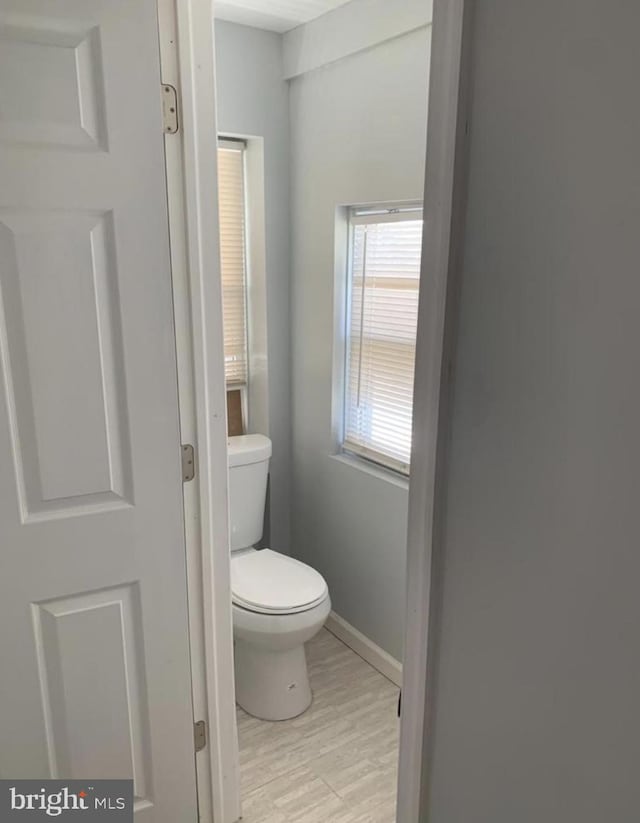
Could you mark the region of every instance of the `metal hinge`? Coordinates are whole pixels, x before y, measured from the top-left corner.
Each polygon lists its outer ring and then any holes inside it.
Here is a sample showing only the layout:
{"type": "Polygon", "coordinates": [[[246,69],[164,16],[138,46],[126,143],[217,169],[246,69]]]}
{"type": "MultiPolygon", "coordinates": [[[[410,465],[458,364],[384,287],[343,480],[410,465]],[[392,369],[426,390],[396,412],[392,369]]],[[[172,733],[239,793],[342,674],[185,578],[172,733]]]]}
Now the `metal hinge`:
{"type": "Polygon", "coordinates": [[[162,84],[162,91],[163,128],[165,133],[172,134],[178,132],[178,116],[177,93],[174,87],[168,84],[162,84]]]}
{"type": "Polygon", "coordinates": [[[206,721],[201,720],[194,723],[194,747],[196,753],[205,748],[207,742],[206,737],[206,721]]]}
{"type": "Polygon", "coordinates": [[[193,480],[195,475],[195,462],[194,449],[191,444],[183,444],[181,448],[182,464],[182,474],[183,482],[187,482],[193,480]]]}

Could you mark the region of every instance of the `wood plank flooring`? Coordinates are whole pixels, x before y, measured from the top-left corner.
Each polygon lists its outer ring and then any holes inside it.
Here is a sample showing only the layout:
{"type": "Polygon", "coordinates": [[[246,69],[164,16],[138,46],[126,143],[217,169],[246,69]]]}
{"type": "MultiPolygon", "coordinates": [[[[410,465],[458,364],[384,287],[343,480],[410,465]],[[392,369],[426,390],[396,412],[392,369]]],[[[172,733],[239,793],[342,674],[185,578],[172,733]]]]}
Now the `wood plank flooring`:
{"type": "Polygon", "coordinates": [[[324,628],[306,647],[314,702],[306,713],[290,721],[271,723],[254,719],[238,708],[243,816],[244,823],[395,823],[395,811],[399,722],[397,716],[398,688],[324,628]]]}

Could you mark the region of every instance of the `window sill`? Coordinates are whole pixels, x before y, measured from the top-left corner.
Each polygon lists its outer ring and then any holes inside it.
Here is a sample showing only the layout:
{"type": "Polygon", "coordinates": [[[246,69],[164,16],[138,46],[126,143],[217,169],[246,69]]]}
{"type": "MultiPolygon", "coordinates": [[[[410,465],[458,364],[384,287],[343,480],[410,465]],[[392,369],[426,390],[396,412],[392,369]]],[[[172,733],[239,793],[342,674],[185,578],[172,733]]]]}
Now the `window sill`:
{"type": "Polygon", "coordinates": [[[330,455],[330,459],[351,467],[352,468],[384,481],[401,489],[409,490],[409,478],[400,475],[392,470],[376,464],[355,455],[344,453],[330,455]]]}

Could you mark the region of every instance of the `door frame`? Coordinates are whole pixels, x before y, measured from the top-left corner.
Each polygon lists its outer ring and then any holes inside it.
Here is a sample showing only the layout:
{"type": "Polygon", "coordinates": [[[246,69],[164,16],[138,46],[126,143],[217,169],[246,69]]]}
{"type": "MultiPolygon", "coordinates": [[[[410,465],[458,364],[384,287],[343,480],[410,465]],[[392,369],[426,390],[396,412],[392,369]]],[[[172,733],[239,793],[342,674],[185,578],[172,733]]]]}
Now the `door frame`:
{"type": "Polygon", "coordinates": [[[407,557],[407,599],[397,814],[398,823],[427,823],[429,819],[428,797],[433,744],[432,707],[435,699],[442,579],[447,457],[450,435],[450,421],[467,194],[467,164],[470,127],[470,33],[474,0],[434,0],[424,207],[424,225],[414,393],[414,420],[409,499],[407,557]]]}
{"type": "MultiPolygon", "coordinates": [[[[226,402],[223,356],[221,283],[218,235],[209,229],[218,224],[215,88],[214,0],[158,0],[162,80],[178,89],[180,129],[165,140],[182,440],[196,446],[196,478],[184,487],[194,719],[207,719],[208,746],[196,756],[200,820],[235,823],[241,815],[238,742],[236,724],[229,549],[226,402]]],[[[414,405],[414,440],[409,501],[407,561],[407,599],[397,823],[417,823],[429,820],[427,803],[432,740],[429,707],[433,703],[437,657],[437,631],[441,600],[442,528],[445,509],[444,493],[464,225],[469,131],[469,33],[474,0],[433,0],[433,15],[421,291],[417,342],[414,405]]]]}
{"type": "Polygon", "coordinates": [[[178,378],[181,441],[195,446],[195,478],[184,484],[185,533],[194,721],[207,721],[207,746],[195,754],[199,818],[202,823],[235,823],[241,816],[239,758],[235,703],[228,510],[227,435],[219,239],[218,235],[217,148],[213,0],[157,0],[162,82],[177,89],[179,129],[175,134],[165,134],[165,150],[178,378]]]}

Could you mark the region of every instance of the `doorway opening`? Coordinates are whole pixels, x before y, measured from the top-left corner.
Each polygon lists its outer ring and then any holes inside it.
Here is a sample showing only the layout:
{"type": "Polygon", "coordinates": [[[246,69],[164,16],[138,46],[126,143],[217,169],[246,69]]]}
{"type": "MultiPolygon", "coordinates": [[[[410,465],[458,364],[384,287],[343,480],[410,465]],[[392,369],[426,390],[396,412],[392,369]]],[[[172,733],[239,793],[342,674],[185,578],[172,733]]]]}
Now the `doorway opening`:
{"type": "Polygon", "coordinates": [[[387,19],[381,30],[371,25],[366,3],[344,4],[296,26],[242,17],[224,7],[215,20],[218,137],[261,146],[261,180],[256,181],[246,163],[235,190],[220,188],[223,239],[222,280],[231,294],[233,274],[243,262],[246,308],[226,315],[225,352],[232,352],[239,314],[245,318],[249,367],[240,397],[241,433],[229,431],[231,568],[241,796],[245,814],[327,819],[368,814],[389,822],[395,819],[399,727],[398,712],[405,614],[407,517],[410,476],[410,440],[421,252],[423,187],[431,33],[430,10],[403,22],[387,19]],[[260,484],[253,526],[235,519],[238,510],[246,520],[254,502],[245,495],[252,477],[260,484]],[[344,42],[327,57],[336,30],[345,33],[344,42]],[[319,616],[300,641],[298,625],[319,616]],[[260,339],[260,357],[251,359],[252,341],[260,339]],[[298,651],[281,640],[284,634],[296,638],[298,651]],[[269,468],[268,493],[260,460],[269,468]],[[264,413],[256,424],[255,403],[264,413]],[[300,799],[287,801],[296,788],[300,799]]]}

